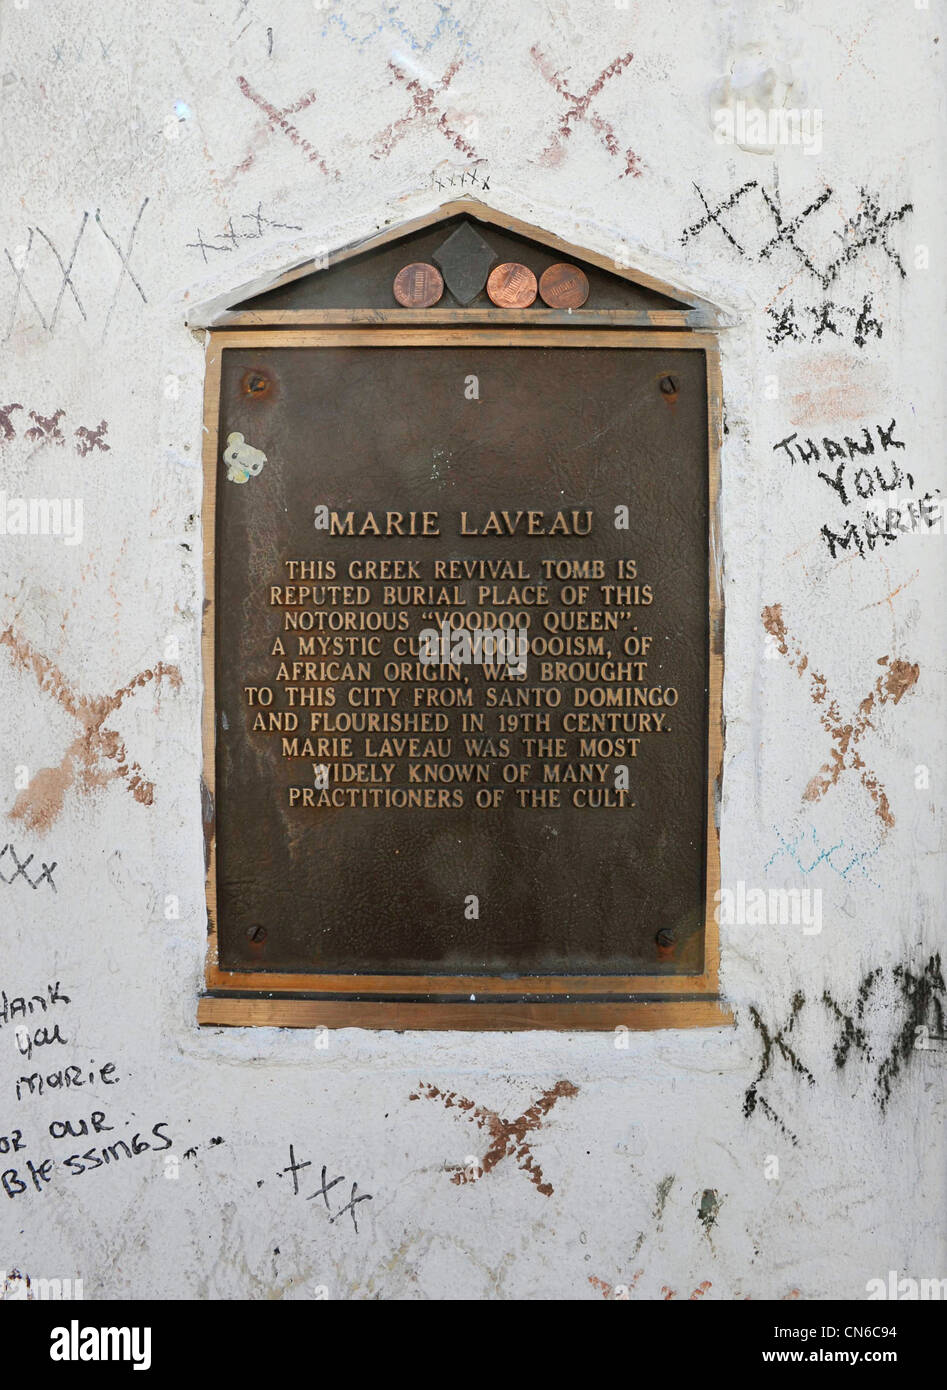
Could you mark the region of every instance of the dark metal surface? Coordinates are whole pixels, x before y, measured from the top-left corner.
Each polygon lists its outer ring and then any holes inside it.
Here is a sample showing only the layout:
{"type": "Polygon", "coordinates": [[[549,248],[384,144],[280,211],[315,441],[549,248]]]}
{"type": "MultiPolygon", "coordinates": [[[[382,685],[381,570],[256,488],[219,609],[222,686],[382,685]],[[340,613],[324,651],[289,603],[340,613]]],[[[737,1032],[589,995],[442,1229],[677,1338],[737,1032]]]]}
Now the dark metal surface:
{"type": "MultiPolygon", "coordinates": [[[[267,456],[263,470],[238,487],[218,468],[216,613],[217,675],[217,899],[220,959],[223,969],[400,973],[684,974],[699,971],[702,957],[707,757],[708,607],[707,407],[704,354],[694,350],[467,346],[460,347],[236,348],[224,350],[219,438],[237,432],[267,456]],[[252,733],[245,686],[276,686],[275,638],[294,656],[282,609],[269,605],[269,585],[286,584],[286,559],[333,559],[343,583],[348,561],[488,559],[523,560],[536,575],[541,559],[635,559],[639,582],[654,585],[654,603],[636,609],[630,621],[654,637],[647,682],[680,690],[667,733],[645,735],[631,767],[634,808],[522,810],[509,799],[496,809],[391,810],[290,808],[288,788],[313,785],[312,760],[281,758],[279,734],[252,733]],[[590,537],[458,536],[460,511],[593,509],[590,537]],[[312,527],[317,504],[341,511],[438,511],[441,535],[422,538],[330,537],[312,527]],[[271,396],[246,393],[248,373],[273,382],[271,396]],[[615,506],[629,507],[630,530],[613,526],[615,506]],[[676,389],[674,410],[658,386],[668,377],[676,389]],[[463,382],[476,375],[480,399],[467,399],[463,382]],[[479,898],[479,917],[464,916],[468,895],[479,898]]],[[[486,684],[482,667],[468,667],[475,709],[483,709],[486,684]]],[[[396,756],[392,785],[408,786],[407,758],[396,756]]],[[[353,683],[337,682],[335,710],[346,710],[353,683]]],[[[530,655],[526,686],[537,687],[539,658],[530,655]]],[[[562,684],[562,711],[572,709],[572,683],[562,684]]],[[[411,634],[427,624],[411,609],[411,634]]],[[[602,607],[594,586],[588,609],[602,607]]],[[[476,604],[475,583],[461,586],[476,604]]]]}

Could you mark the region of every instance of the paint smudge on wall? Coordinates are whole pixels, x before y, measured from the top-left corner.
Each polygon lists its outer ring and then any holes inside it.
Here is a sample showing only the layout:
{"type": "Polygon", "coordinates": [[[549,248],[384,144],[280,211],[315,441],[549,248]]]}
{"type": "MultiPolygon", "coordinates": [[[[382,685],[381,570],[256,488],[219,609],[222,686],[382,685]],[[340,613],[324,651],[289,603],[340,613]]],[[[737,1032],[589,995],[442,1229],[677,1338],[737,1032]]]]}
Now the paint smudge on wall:
{"type": "MultiPolygon", "coordinates": [[[[688,1295],[688,1301],[699,1301],[712,1286],[711,1281],[704,1280],[688,1295]]],[[[663,1285],[661,1291],[661,1296],[663,1301],[670,1301],[676,1297],[676,1291],[667,1285],[663,1285]]]]}
{"type": "Polygon", "coordinates": [[[698,1218],[709,1238],[711,1232],[718,1218],[724,1199],[719,1197],[716,1189],[705,1189],[702,1193],[698,1209],[698,1218]]]}
{"type": "MultiPolygon", "coordinates": [[[[652,1214],[655,1224],[653,1234],[659,1234],[662,1228],[664,1211],[667,1201],[675,1181],[675,1174],[669,1174],[659,1181],[656,1188],[656,1199],[652,1214]]],[[[638,1235],[632,1253],[632,1259],[638,1254],[647,1236],[647,1231],[641,1230],[638,1235]]]]}

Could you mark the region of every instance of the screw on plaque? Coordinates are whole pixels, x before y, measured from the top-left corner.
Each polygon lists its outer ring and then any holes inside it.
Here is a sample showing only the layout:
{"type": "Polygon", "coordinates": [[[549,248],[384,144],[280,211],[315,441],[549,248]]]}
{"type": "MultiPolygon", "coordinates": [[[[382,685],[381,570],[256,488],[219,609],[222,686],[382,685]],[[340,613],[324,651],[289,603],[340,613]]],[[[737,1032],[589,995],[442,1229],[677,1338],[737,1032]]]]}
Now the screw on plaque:
{"type": "Polygon", "coordinates": [[[675,934],[672,928],[662,928],[656,933],[655,940],[657,948],[657,955],[659,960],[668,960],[673,957],[675,948],[675,934]]]}
{"type": "Polygon", "coordinates": [[[266,928],[261,925],[257,925],[250,928],[248,932],[248,936],[251,942],[255,944],[262,944],[266,939],[268,933],[266,928]]]}
{"type": "Polygon", "coordinates": [[[467,306],[483,291],[488,272],[497,259],[497,255],[488,244],[474,229],[468,221],[464,221],[434,253],[432,258],[440,270],[448,289],[460,305],[467,306]]]}
{"type": "Polygon", "coordinates": [[[660,381],[659,386],[661,393],[668,396],[677,394],[678,388],[677,380],[671,376],[665,376],[660,381]]]}
{"type": "Polygon", "coordinates": [[[258,399],[264,398],[271,392],[272,382],[268,374],[260,371],[252,370],[244,375],[241,384],[243,393],[251,398],[258,399]]]}

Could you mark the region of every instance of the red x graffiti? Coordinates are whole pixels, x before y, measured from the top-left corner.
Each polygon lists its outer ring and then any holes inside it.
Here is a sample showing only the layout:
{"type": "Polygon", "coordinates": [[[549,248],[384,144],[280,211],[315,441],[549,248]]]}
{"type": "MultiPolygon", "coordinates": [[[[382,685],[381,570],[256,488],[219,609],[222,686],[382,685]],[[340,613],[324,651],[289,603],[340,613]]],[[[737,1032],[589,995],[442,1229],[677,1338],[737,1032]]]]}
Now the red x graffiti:
{"type": "Polygon", "coordinates": [[[32,673],[40,689],[51,695],[62,708],[77,720],[81,731],[66,750],[58,766],[41,769],[31,778],[29,786],[20,793],[10,814],[11,818],[21,820],[32,829],[46,830],[61,810],[65,793],[74,783],[84,792],[100,787],[115,779],[122,779],[136,800],[146,805],[152,805],[154,785],[144,777],[141,766],[128,759],[123,741],[117,732],[104,727],[106,719],[120,708],[127,696],[152,681],[157,682],[166,677],[177,687],[181,681],[179,668],[160,663],[137,674],[125,685],[107,696],[89,697],[76,695],[59,669],[27,640],[8,628],[0,632],[0,644],[9,648],[16,666],[32,673]]]}
{"type": "Polygon", "coordinates": [[[533,1157],[526,1135],[540,1128],[549,1113],[560,1097],[578,1095],[578,1088],[569,1081],[563,1080],[548,1089],[519,1116],[511,1121],[505,1120],[495,1112],[453,1092],[443,1092],[431,1083],[422,1083],[410,1099],[440,1099],[447,1109],[456,1107],[480,1128],[486,1130],[491,1140],[489,1149],[474,1171],[463,1169],[452,1173],[452,1182],[459,1185],[474,1181],[494,1168],[506,1157],[515,1155],[520,1169],[526,1172],[538,1191],[547,1196],[553,1193],[552,1184],[544,1182],[542,1170],[533,1157]]]}
{"type": "MultiPolygon", "coordinates": [[[[266,118],[266,129],[271,132],[280,131],[316,165],[325,176],[335,179],[341,178],[339,172],[331,168],[323,157],[288,118],[305,110],[316,101],[316,90],[312,90],[281,110],[254,91],[244,76],[239,76],[236,81],[243,95],[261,110],[266,118]]],[[[234,170],[234,174],[245,172],[252,164],[255,158],[255,151],[250,150],[245,158],[234,170]]]]}
{"type": "Polygon", "coordinates": [[[817,801],[836,783],[846,769],[858,770],[860,781],[871,797],[876,813],[887,831],[895,822],[885,790],[875,773],[867,767],[859,752],[859,743],[866,730],[873,728],[872,716],[876,708],[890,702],[896,704],[913,688],[919,678],[919,666],[902,660],[890,660],[887,655],[877,659],[877,665],[884,668],[869,692],[859,704],[856,713],[848,720],[844,719],[834,698],[830,698],[825,677],[810,667],[809,658],[794,639],[790,639],[779,603],[763,609],[762,621],[781,655],[789,657],[791,665],[800,677],[808,670],[812,700],[818,710],[820,722],[832,739],[829,758],[809,781],[803,794],[806,801],[817,801]]]}
{"type": "MultiPolygon", "coordinates": [[[[544,78],[569,105],[561,119],[550,143],[539,157],[545,163],[557,165],[565,155],[564,142],[571,137],[575,123],[582,121],[589,123],[611,156],[622,157],[619,143],[612,124],[597,113],[592,107],[592,103],[609,79],[623,71],[632,61],[634,55],[630,52],[618,57],[605,68],[582,95],[576,95],[567,88],[564,80],[535,44],[529,52],[544,78]]],[[[630,174],[636,178],[643,172],[639,158],[630,147],[624,151],[625,166],[620,178],[630,174]]]]}
{"type": "Polygon", "coordinates": [[[447,112],[437,106],[435,97],[446,90],[463,64],[457,59],[448,66],[441,78],[432,87],[423,87],[417,78],[409,79],[407,73],[390,60],[388,66],[396,80],[404,84],[412,100],[412,107],[407,115],[387,125],[375,138],[375,147],[372,152],[372,159],[385,158],[405,136],[410,126],[417,121],[432,126],[443,134],[456,149],[472,159],[477,157],[475,150],[465,136],[452,125],[447,112]]]}

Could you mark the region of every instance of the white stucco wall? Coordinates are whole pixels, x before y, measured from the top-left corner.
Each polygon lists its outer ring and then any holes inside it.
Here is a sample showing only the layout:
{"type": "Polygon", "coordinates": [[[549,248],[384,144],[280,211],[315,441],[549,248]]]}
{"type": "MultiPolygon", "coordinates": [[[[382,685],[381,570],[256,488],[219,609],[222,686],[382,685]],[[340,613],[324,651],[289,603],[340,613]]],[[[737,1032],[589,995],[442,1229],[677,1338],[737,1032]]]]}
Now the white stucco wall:
{"type": "Polygon", "coordinates": [[[853,475],[861,462],[912,472],[912,497],[943,489],[943,96],[939,0],[748,3],[428,3],[167,0],[152,6],[5,0],[0,17],[4,168],[0,309],[4,353],[0,466],[5,497],[82,498],[82,538],[0,535],[0,986],[8,996],[68,995],[26,1021],[61,1034],[23,1058],[10,1012],[0,1026],[0,1135],[23,1133],[0,1204],[0,1263],[13,1293],[29,1278],[81,1279],[85,1297],[602,1298],[864,1297],[870,1278],[947,1276],[942,1236],[944,1047],[935,956],[943,935],[943,529],[832,555],[821,531],[864,518],[853,475]],[[590,249],[617,254],[734,311],[721,340],[726,413],[722,497],[726,597],[725,774],[721,827],[723,885],[820,890],[823,927],[723,925],[723,987],[738,1016],[734,1029],[632,1035],[623,1049],[609,1034],[334,1034],[196,1029],[206,939],[200,799],[201,436],[203,335],[184,326],[189,306],[454,197],[463,189],[590,249]],[[559,1081],[573,1084],[528,1138],[550,1195],[508,1155],[473,1182],[450,1180],[490,1147],[485,1131],[418,1085],[460,1094],[512,1121],[559,1081]],[[714,140],[713,109],[740,102],[818,112],[822,149],[749,150],[714,140]],[[174,1145],[78,1174],[61,1161],[86,1145],[51,1137],[49,1125],[105,1112],[110,1142],[163,1124],[174,1145]],[[16,1097],[21,1075],[92,1062],[115,1069],[80,1089],[16,1097]],[[849,504],[825,480],[825,438],[862,440],[867,427],[877,451],[843,473],[849,504]],[[848,764],[822,795],[812,781],[836,747],[848,764]],[[773,446],[795,432],[821,450],[810,464],[773,446]],[[322,1166],[345,1181],[311,1202],[322,1166]],[[371,1200],[338,1217],[354,1182],[371,1200]],[[294,1196],[289,1149],[308,1167],[294,1196]],[[877,425],[905,445],[883,450],[877,425]]]}

